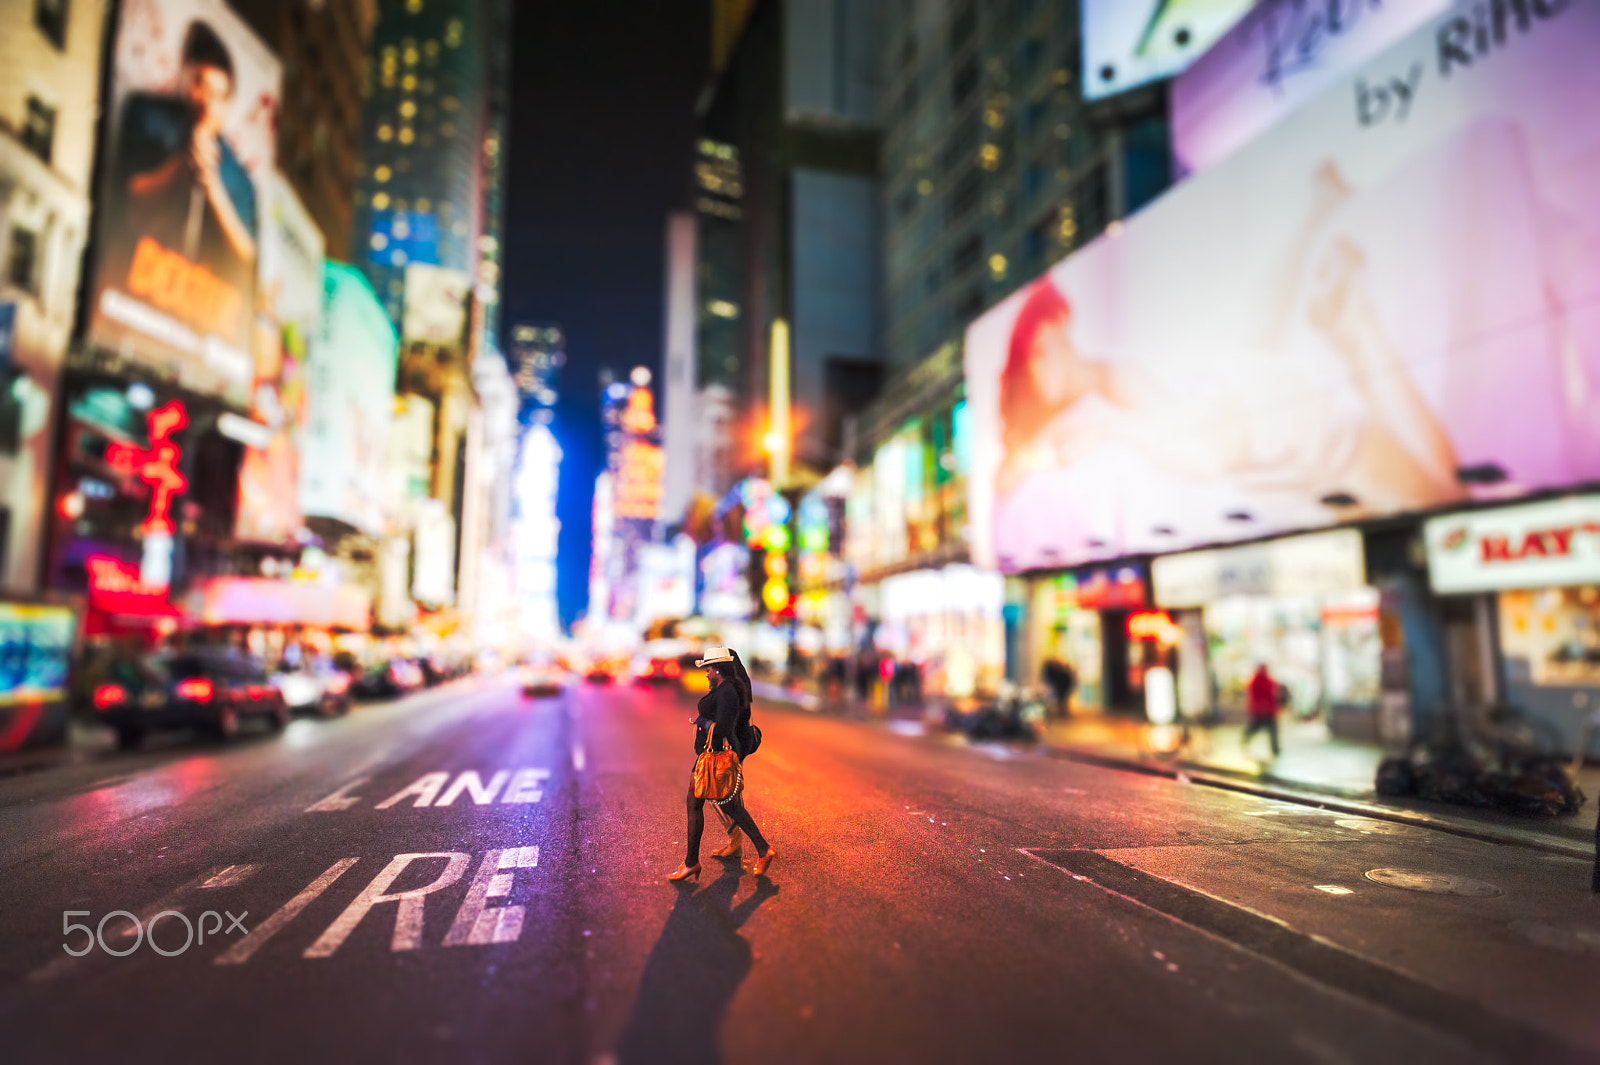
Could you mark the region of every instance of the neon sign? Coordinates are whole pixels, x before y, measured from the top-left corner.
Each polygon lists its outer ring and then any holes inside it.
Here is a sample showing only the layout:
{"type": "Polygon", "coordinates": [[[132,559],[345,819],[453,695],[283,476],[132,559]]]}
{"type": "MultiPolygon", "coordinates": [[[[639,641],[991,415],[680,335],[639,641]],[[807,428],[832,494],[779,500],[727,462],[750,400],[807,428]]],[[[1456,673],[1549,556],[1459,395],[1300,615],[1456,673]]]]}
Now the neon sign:
{"type": "Polygon", "coordinates": [[[112,443],[106,450],[106,462],[119,473],[138,478],[151,488],[151,501],[149,513],[141,528],[145,534],[169,535],[174,531],[170,513],[173,498],[188,488],[187,478],[176,468],[182,452],[171,436],[188,425],[186,411],[180,402],[173,401],[147,415],[151,446],[148,450],[121,443],[112,443]]]}
{"type": "Polygon", "coordinates": [[[636,388],[629,393],[627,405],[622,414],[622,427],[627,432],[638,435],[645,435],[655,430],[657,422],[653,406],[653,394],[645,388],[636,388]]]}
{"type": "Polygon", "coordinates": [[[164,589],[142,582],[138,567],[107,556],[90,556],[85,560],[90,592],[96,598],[107,596],[130,596],[142,598],[164,598],[164,589]]]}
{"type": "Polygon", "coordinates": [[[152,445],[150,457],[139,469],[140,479],[150,486],[152,494],[150,511],[143,528],[146,533],[171,534],[173,530],[170,514],[172,497],[188,489],[187,479],[176,467],[181,450],[170,439],[171,435],[189,424],[186,413],[181,403],[174,401],[150,413],[148,421],[152,445]]]}
{"type": "Polygon", "coordinates": [[[1127,620],[1127,633],[1131,640],[1153,640],[1165,646],[1176,646],[1182,641],[1182,630],[1165,611],[1146,611],[1131,614],[1127,620]]]}

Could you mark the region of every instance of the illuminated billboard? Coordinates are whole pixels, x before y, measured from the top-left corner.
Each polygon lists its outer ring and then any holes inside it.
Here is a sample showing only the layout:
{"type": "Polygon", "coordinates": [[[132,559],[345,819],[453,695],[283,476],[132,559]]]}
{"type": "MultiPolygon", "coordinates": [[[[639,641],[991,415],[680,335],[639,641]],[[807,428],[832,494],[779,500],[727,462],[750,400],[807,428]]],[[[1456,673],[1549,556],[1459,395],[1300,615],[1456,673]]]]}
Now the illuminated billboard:
{"type": "Polygon", "coordinates": [[[21,704],[60,700],[67,695],[71,651],[77,627],[75,614],[69,607],[0,602],[0,710],[21,704]]]}
{"type": "Polygon", "coordinates": [[[251,332],[261,232],[262,186],[273,165],[280,68],[273,54],[221,0],[128,0],[121,7],[112,59],[109,128],[98,214],[98,247],[89,330],[92,343],[173,376],[186,387],[247,404],[252,384],[251,332]]]}
{"type": "Polygon", "coordinates": [[[1048,568],[1132,554],[1149,554],[1600,480],[1600,199],[1600,130],[1588,102],[1600,98],[1600,71],[1589,44],[1600,37],[1600,5],[1531,6],[1486,37],[1463,15],[1438,18],[1340,80],[1284,123],[1063,262],[972,324],[966,338],[967,389],[974,420],[974,473],[969,486],[974,558],[1009,569],[1048,568]]]}
{"type": "Polygon", "coordinates": [[[1251,7],[1251,0],[1083,0],[1083,61],[1082,92],[1088,100],[1113,95],[1180,72],[1203,53],[1251,7]]]}
{"type": "Polygon", "coordinates": [[[247,446],[240,467],[236,534],[241,540],[284,541],[303,524],[296,495],[299,478],[298,438],[305,415],[307,348],[321,317],[324,241],[320,231],[283,175],[273,171],[263,185],[264,196],[251,408],[257,421],[270,429],[264,446],[247,446]]]}
{"type": "Polygon", "coordinates": [[[403,325],[402,332],[405,342],[417,341],[445,346],[461,343],[466,322],[467,304],[471,288],[471,279],[466,273],[438,266],[413,262],[405,268],[403,325]]]}
{"type": "Polygon", "coordinates": [[[1173,154],[1179,174],[1190,174],[1215,164],[1284,118],[1351,68],[1388,48],[1450,7],[1454,0],[1389,0],[1383,3],[1336,0],[1261,0],[1189,68],[1174,80],[1171,91],[1171,122],[1173,154]]]}
{"type": "Polygon", "coordinates": [[[322,320],[308,359],[307,415],[301,445],[300,504],[304,514],[336,518],[372,534],[383,531],[385,472],[399,344],[391,322],[363,273],[345,263],[326,263],[322,320]]]}

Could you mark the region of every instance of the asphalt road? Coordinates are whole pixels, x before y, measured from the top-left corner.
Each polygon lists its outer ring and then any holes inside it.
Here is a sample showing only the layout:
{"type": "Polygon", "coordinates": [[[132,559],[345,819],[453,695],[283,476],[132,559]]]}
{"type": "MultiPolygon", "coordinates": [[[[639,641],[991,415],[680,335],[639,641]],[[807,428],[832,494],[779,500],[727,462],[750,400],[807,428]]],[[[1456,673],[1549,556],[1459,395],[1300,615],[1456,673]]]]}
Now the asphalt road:
{"type": "Polygon", "coordinates": [[[487,677],[225,746],[178,743],[0,778],[0,1026],[8,1061],[148,1061],[818,1062],[1161,1061],[1364,1062],[1600,1060],[1600,916],[1581,860],[941,737],[757,707],[766,742],[748,764],[750,809],[780,853],[764,879],[706,857],[701,883],[679,888],[663,880],[682,858],[692,705],[669,690],[577,687],[558,700],[524,700],[508,680],[487,677]],[[78,958],[90,935],[65,923],[100,926],[102,941],[78,958]],[[121,911],[157,923],[141,938],[121,911]],[[185,918],[207,932],[185,948],[185,918]]]}

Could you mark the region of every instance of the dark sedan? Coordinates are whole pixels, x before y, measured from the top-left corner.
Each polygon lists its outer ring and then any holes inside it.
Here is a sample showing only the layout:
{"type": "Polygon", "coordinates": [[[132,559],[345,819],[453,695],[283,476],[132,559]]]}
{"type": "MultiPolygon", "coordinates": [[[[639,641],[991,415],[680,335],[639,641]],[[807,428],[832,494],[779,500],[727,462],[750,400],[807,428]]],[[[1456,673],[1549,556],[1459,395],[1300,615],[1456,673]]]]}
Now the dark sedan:
{"type": "Polygon", "coordinates": [[[245,720],[261,720],[273,731],[281,730],[289,721],[289,710],[280,692],[271,684],[263,668],[249,657],[226,650],[201,649],[148,656],[124,669],[113,671],[113,677],[96,688],[92,697],[99,719],[116,731],[119,748],[135,749],[150,732],[195,728],[227,741],[236,736],[245,720]]]}

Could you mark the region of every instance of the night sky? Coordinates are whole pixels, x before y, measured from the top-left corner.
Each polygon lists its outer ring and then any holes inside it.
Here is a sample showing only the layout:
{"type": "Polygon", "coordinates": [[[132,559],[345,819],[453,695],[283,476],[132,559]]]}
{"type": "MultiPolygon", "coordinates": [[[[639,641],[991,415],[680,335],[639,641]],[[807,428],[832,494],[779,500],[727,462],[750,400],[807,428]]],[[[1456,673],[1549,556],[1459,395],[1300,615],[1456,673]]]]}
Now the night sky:
{"type": "Polygon", "coordinates": [[[502,336],[518,321],[555,322],[565,331],[568,361],[557,383],[561,397],[554,431],[565,453],[560,482],[559,596],[564,624],[586,607],[593,481],[599,470],[599,372],[606,367],[622,378],[636,364],[659,370],[663,342],[664,234],[667,213],[690,204],[695,99],[706,78],[709,26],[707,0],[586,0],[582,3],[519,2],[515,8],[502,336]]]}

